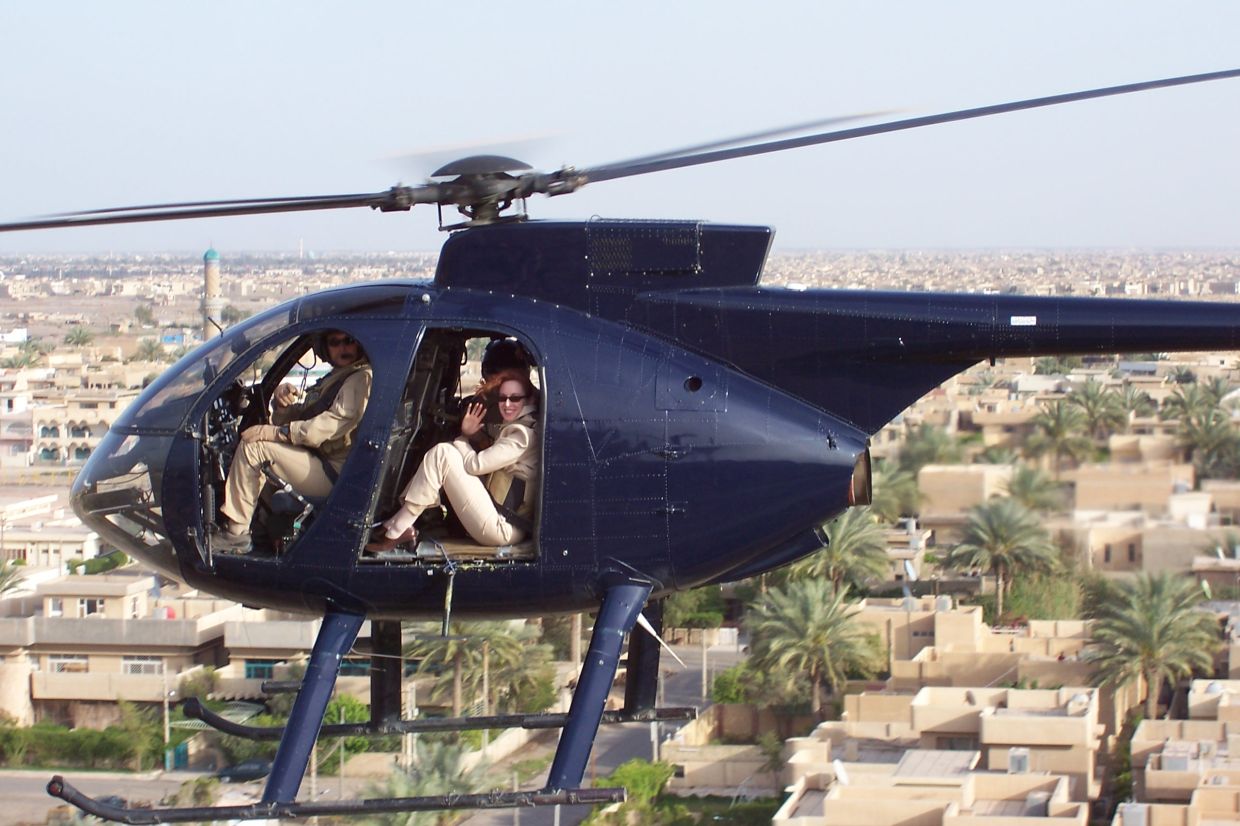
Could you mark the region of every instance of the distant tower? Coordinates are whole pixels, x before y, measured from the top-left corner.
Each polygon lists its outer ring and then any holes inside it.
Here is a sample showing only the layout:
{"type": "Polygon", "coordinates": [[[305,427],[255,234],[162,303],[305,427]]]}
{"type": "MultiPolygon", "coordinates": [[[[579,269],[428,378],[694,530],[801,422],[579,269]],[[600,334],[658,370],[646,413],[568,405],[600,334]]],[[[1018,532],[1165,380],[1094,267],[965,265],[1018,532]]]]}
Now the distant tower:
{"type": "Polygon", "coordinates": [[[204,266],[204,288],[202,308],[203,314],[203,327],[202,338],[206,341],[218,334],[222,328],[222,314],[224,307],[224,301],[221,296],[220,281],[220,255],[214,248],[209,248],[203,256],[204,266]]]}

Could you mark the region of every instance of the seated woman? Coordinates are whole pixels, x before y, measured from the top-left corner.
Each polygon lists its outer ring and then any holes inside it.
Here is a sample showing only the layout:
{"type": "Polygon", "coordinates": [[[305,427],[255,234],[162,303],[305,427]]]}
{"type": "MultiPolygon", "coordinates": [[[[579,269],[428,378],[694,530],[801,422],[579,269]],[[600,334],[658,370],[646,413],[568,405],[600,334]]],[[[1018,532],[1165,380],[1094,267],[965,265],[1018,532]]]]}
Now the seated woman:
{"type": "Polygon", "coordinates": [[[475,541],[487,546],[513,545],[528,536],[530,527],[521,505],[530,502],[537,487],[540,446],[536,426],[537,394],[525,370],[501,370],[483,383],[480,394],[497,405],[500,422],[486,427],[494,443],[477,452],[470,440],[484,430],[485,404],[472,403],[462,418],[459,438],[438,444],[429,450],[402,495],[403,506],[382,524],[383,537],[366,545],[368,552],[384,552],[416,540],[415,522],[426,509],[440,505],[440,490],[444,491],[462,525],[475,541]],[[514,501],[497,491],[509,482],[524,493],[514,501]],[[498,504],[491,494],[507,501],[498,504]]]}

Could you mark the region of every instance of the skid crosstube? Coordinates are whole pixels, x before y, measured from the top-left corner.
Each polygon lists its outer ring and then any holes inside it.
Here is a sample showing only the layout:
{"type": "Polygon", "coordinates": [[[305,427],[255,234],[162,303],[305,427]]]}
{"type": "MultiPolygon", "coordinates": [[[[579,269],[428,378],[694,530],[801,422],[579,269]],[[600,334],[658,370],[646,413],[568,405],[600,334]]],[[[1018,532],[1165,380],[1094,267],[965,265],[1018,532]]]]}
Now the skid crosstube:
{"type": "Polygon", "coordinates": [[[574,789],[559,791],[500,792],[401,798],[382,798],[332,802],[261,802],[243,806],[197,807],[162,809],[127,809],[102,803],[80,792],[60,776],[56,776],[47,784],[49,794],[104,820],[129,824],[157,824],[281,818],[303,818],[334,815],[356,815],[424,811],[482,809],[584,804],[591,805],[623,802],[627,796],[623,788],[595,789],[574,789]]]}
{"type": "MultiPolygon", "coordinates": [[[[382,722],[326,724],[321,727],[319,737],[379,736],[506,728],[543,729],[563,728],[568,720],[568,713],[542,713],[538,714],[516,714],[447,718],[428,718],[382,722]]],[[[198,698],[187,698],[181,707],[187,717],[200,720],[213,728],[226,734],[253,740],[279,740],[285,728],[251,726],[231,721],[205,707],[198,698]]],[[[634,711],[614,710],[604,712],[601,722],[605,724],[644,722],[659,722],[696,719],[699,711],[694,707],[670,707],[634,711]]]]}

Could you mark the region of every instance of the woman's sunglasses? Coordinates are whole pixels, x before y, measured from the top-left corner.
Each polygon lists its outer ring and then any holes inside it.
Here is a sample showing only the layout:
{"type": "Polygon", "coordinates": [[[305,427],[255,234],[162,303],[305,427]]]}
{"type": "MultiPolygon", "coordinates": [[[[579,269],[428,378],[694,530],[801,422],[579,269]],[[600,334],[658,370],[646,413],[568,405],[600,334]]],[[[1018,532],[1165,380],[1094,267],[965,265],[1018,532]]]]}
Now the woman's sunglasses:
{"type": "Polygon", "coordinates": [[[525,400],[526,396],[527,395],[522,394],[518,395],[498,395],[498,402],[502,403],[513,402],[521,402],[525,400]]]}
{"type": "Polygon", "coordinates": [[[331,347],[344,346],[355,344],[355,340],[352,336],[344,335],[341,336],[332,336],[327,339],[327,345],[331,347]]]}

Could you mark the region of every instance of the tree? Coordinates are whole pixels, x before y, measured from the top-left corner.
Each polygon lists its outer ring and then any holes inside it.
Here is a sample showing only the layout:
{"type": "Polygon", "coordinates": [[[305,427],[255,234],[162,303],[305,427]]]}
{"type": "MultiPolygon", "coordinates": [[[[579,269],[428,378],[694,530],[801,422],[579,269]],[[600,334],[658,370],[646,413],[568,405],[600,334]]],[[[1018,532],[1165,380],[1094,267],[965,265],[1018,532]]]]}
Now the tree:
{"type": "Polygon", "coordinates": [[[1063,357],[1048,356],[1037,359],[1034,366],[1034,373],[1040,375],[1064,375],[1082,366],[1083,362],[1080,357],[1073,356],[1063,357]]]}
{"type": "Polygon", "coordinates": [[[1202,386],[1195,383],[1181,385],[1175,388],[1174,392],[1164,400],[1159,416],[1161,420],[1178,419],[1182,421],[1209,413],[1215,408],[1216,404],[1202,386]]]}
{"type": "Polygon", "coordinates": [[[125,733],[125,741],[130,747],[135,771],[143,771],[148,756],[154,763],[162,749],[161,733],[158,725],[152,718],[152,712],[120,699],[118,706],[120,713],[120,719],[115,728],[125,733]]]}
{"type": "Polygon", "coordinates": [[[501,622],[464,622],[453,624],[451,635],[446,637],[437,635],[438,627],[416,629],[430,632],[417,635],[405,647],[405,657],[420,661],[419,670],[425,672],[440,672],[442,676],[432,689],[432,697],[437,699],[453,695],[454,716],[460,716],[462,703],[475,698],[481,699],[485,658],[491,696],[487,698],[492,708],[504,700],[513,701],[518,694],[533,687],[550,658],[550,647],[535,643],[536,631],[532,626],[501,622]]]}
{"type": "Polygon", "coordinates": [[[870,510],[882,522],[893,523],[900,518],[917,514],[920,508],[921,496],[915,474],[888,461],[881,461],[876,465],[873,483],[873,495],[870,510]]]}
{"type": "Polygon", "coordinates": [[[154,339],[145,339],[140,342],[134,357],[136,361],[151,362],[163,361],[166,357],[166,352],[162,344],[158,341],[154,339]]]}
{"type": "Polygon", "coordinates": [[[156,320],[152,308],[147,305],[138,305],[134,311],[134,315],[139,324],[145,326],[155,326],[156,320]]]}
{"type": "Polygon", "coordinates": [[[781,675],[789,682],[803,675],[810,681],[812,710],[817,716],[822,708],[821,687],[833,691],[842,685],[850,672],[872,673],[881,656],[876,639],[854,620],[855,608],[846,602],[847,589],[832,592],[830,584],[826,579],[803,579],[769,591],[752,606],[745,621],[751,635],[752,659],[755,667],[781,675]]]}
{"type": "Polygon", "coordinates": [[[758,736],[757,745],[763,757],[763,763],[761,770],[771,774],[774,794],[777,799],[781,797],[784,787],[781,776],[785,764],[784,751],[784,741],[773,731],[767,731],[758,736]]]}
{"type": "Polygon", "coordinates": [[[1016,450],[1009,446],[1003,445],[993,445],[986,448],[976,456],[975,461],[982,464],[1010,465],[1015,464],[1019,461],[1020,457],[1016,450]]]}
{"type": "Polygon", "coordinates": [[[1117,403],[1129,422],[1134,417],[1148,417],[1155,412],[1156,406],[1149,394],[1132,384],[1125,383],[1116,394],[1117,403]]]}
{"type": "Polygon", "coordinates": [[[89,329],[79,326],[75,326],[64,336],[63,341],[66,345],[82,347],[92,343],[94,339],[94,335],[89,329]]]}
{"type": "Polygon", "coordinates": [[[19,344],[19,351],[23,353],[30,353],[39,356],[43,356],[49,353],[54,349],[54,345],[45,342],[39,338],[29,338],[19,344]]]}
{"type": "Polygon", "coordinates": [[[1224,398],[1234,389],[1230,382],[1225,377],[1217,376],[1200,383],[1199,384],[1203,392],[1212,402],[1214,406],[1219,406],[1224,398]]]}
{"type": "Polygon", "coordinates": [[[1096,608],[1092,643],[1084,655],[1099,666],[1094,682],[1099,685],[1125,686],[1141,678],[1146,683],[1146,719],[1155,719],[1162,682],[1189,676],[1196,672],[1209,673],[1213,666],[1213,654],[1219,644],[1219,630],[1213,615],[1196,608],[1203,597],[1194,582],[1168,573],[1140,574],[1135,580],[1115,582],[1111,595],[1096,608]]]}
{"type": "Polygon", "coordinates": [[[1126,423],[1126,416],[1119,404],[1117,395],[1106,389],[1100,382],[1091,379],[1068,395],[1067,402],[1079,408],[1084,416],[1089,435],[1098,440],[1105,440],[1109,434],[1123,427],[1126,423]]]}
{"type": "Polygon", "coordinates": [[[899,453],[899,467],[915,476],[924,465],[934,463],[955,463],[961,461],[961,448],[957,441],[945,429],[923,423],[909,433],[899,453]]]}
{"type": "Polygon", "coordinates": [[[1199,477],[1210,478],[1234,478],[1240,470],[1240,438],[1233,429],[1228,416],[1215,407],[1180,420],[1180,443],[1186,449],[1199,477]]]}
{"type": "Polygon", "coordinates": [[[884,576],[889,568],[886,536],[868,507],[855,507],[849,509],[824,527],[829,544],[791,566],[789,574],[791,579],[816,577],[828,579],[833,594],[839,593],[845,585],[852,586],[862,585],[870,579],[884,576]]]}
{"type": "Polygon", "coordinates": [[[670,628],[718,628],[723,624],[725,606],[720,589],[716,586],[677,592],[670,595],[664,605],[664,626],[670,628]]]}
{"type": "Polygon", "coordinates": [[[227,325],[231,325],[247,318],[252,314],[248,311],[243,311],[231,304],[225,306],[221,313],[221,321],[227,325]]]}
{"type": "Polygon", "coordinates": [[[1038,457],[1049,454],[1054,457],[1054,477],[1058,478],[1063,459],[1070,458],[1077,460],[1089,454],[1093,446],[1091,441],[1085,434],[1087,425],[1084,415],[1078,408],[1061,401],[1043,405],[1042,410],[1031,421],[1033,431],[1026,443],[1026,449],[1030,456],[1038,457]]]}
{"type": "MultiPolygon", "coordinates": [[[[462,745],[449,743],[423,736],[418,738],[415,745],[413,765],[402,771],[396,771],[389,775],[384,782],[372,785],[369,789],[369,796],[386,799],[476,793],[485,787],[485,770],[481,765],[467,770],[461,765],[466,752],[462,745]]],[[[426,826],[453,823],[460,812],[447,811],[385,813],[372,815],[371,822],[393,826],[426,826]]]]}
{"type": "Polygon", "coordinates": [[[1037,516],[1013,499],[997,498],[972,508],[964,529],[962,542],[948,552],[943,564],[950,569],[982,569],[994,575],[996,588],[996,618],[1003,617],[1003,601],[1014,575],[1018,573],[1048,572],[1056,569],[1058,562],[1057,550],[1037,516]]]}
{"type": "Polygon", "coordinates": [[[1056,512],[1062,509],[1065,503],[1065,495],[1062,487],[1040,470],[1023,465],[1017,465],[1005,486],[1005,491],[1009,496],[1031,511],[1046,512],[1056,512]]]}
{"type": "Polygon", "coordinates": [[[1170,371],[1169,376],[1174,383],[1182,385],[1195,383],[1198,380],[1196,374],[1189,368],[1185,366],[1177,366],[1170,371]]]}
{"type": "Polygon", "coordinates": [[[21,582],[24,577],[24,573],[18,565],[13,561],[9,560],[0,563],[0,595],[14,591],[21,587],[21,582]]]}
{"type": "Polygon", "coordinates": [[[38,354],[28,351],[19,351],[16,355],[3,359],[0,363],[0,367],[11,369],[21,369],[31,367],[38,363],[39,358],[38,354]]]}

